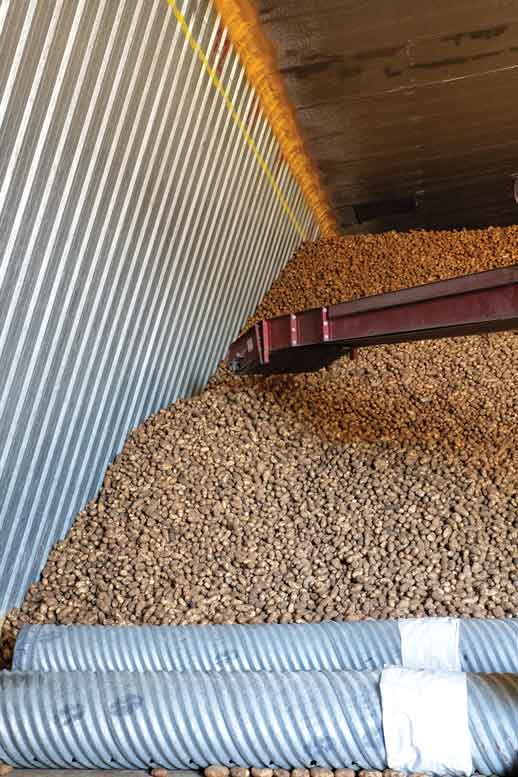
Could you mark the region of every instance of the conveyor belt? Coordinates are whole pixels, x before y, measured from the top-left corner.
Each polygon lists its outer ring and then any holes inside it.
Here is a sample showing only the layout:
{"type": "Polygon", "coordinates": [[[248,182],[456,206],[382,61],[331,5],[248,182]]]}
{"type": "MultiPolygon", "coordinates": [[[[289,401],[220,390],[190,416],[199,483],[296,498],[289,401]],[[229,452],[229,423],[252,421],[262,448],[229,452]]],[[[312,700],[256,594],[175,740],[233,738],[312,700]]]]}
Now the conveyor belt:
{"type": "Polygon", "coordinates": [[[236,374],[264,374],[310,372],[325,367],[341,356],[364,346],[459,336],[518,329],[518,264],[510,267],[479,273],[328,306],[285,315],[261,321],[241,336],[230,347],[225,359],[236,374]]]}

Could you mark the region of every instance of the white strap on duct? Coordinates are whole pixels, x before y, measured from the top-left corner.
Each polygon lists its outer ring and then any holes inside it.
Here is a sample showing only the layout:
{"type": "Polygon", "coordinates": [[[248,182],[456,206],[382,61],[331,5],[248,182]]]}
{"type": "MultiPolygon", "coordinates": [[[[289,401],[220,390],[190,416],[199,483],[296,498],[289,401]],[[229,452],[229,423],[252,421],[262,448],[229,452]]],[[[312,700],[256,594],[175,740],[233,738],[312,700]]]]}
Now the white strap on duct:
{"type": "Polygon", "coordinates": [[[382,703],[383,727],[388,764],[391,769],[414,772],[430,772],[434,774],[471,775],[473,770],[468,715],[468,704],[466,674],[460,672],[415,670],[399,667],[387,667],[382,673],[380,686],[382,703]]]}
{"type": "Polygon", "coordinates": [[[403,667],[414,669],[426,669],[460,671],[461,667],[459,648],[459,620],[454,618],[425,618],[423,619],[403,619],[398,622],[401,641],[402,661],[403,667]]]}

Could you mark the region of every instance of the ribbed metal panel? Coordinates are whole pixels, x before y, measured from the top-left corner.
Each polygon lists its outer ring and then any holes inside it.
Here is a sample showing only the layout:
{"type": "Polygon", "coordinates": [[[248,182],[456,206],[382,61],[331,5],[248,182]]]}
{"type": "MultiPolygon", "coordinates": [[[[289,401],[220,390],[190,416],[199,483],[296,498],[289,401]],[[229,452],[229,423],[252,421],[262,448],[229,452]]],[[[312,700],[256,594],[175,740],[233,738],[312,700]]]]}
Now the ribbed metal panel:
{"type": "Polygon", "coordinates": [[[59,673],[27,674],[2,672],[0,676],[0,760],[20,766],[123,768],[146,768],[154,762],[170,768],[203,767],[212,763],[267,766],[354,765],[383,767],[385,760],[378,673],[333,673],[319,672],[285,673],[59,673]]]}
{"type": "MultiPolygon", "coordinates": [[[[106,671],[113,670],[136,671],[235,671],[372,670],[402,663],[401,640],[397,621],[367,621],[350,623],[230,625],[190,626],[72,626],[29,625],[23,627],[17,640],[13,658],[13,669],[27,671],[106,671]]],[[[495,620],[461,619],[459,645],[462,671],[518,673],[518,620],[495,620]]]]}
{"type": "Polygon", "coordinates": [[[116,456],[129,430],[157,409],[202,387],[226,348],[303,236],[316,237],[316,225],[293,177],[279,156],[279,150],[210,0],[185,0],[171,4],[163,0],[74,0],[4,0],[0,5],[0,210],[0,363],[0,613],[20,601],[29,583],[36,578],[53,543],[66,532],[75,513],[96,493],[107,464],[116,456]],[[258,156],[275,178],[277,191],[263,171],[258,156]]]}
{"type": "MultiPolygon", "coordinates": [[[[32,673],[4,672],[0,674],[0,761],[27,767],[145,768],[156,763],[171,768],[203,767],[211,763],[292,767],[318,765],[333,767],[348,766],[382,769],[386,762],[378,672],[284,672],[74,673],[32,673]]],[[[467,675],[469,728],[474,771],[484,774],[501,774],[511,763],[518,748],[518,675],[467,675]]]]}

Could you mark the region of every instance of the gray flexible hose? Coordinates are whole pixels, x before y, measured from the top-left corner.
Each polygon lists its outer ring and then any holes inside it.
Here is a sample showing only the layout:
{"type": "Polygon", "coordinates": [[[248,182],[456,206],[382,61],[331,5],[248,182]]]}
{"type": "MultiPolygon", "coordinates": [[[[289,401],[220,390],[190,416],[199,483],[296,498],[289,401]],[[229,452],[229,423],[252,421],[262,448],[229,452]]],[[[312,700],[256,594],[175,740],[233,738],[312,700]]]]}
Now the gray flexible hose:
{"type": "MultiPolygon", "coordinates": [[[[380,672],[318,672],[171,673],[125,672],[87,673],[63,672],[36,673],[0,672],[0,760],[22,767],[117,768],[144,769],[156,764],[171,768],[202,768],[211,763],[283,767],[308,766],[384,768],[386,763],[379,684],[380,672]]],[[[469,723],[474,770],[484,774],[502,774],[518,749],[518,676],[509,675],[467,675],[469,723]]]]}
{"type": "MultiPolygon", "coordinates": [[[[23,627],[16,643],[12,668],[18,670],[67,671],[123,670],[130,671],[223,671],[372,670],[402,663],[401,643],[397,620],[377,621],[329,622],[317,624],[216,625],[202,626],[66,626],[32,625],[23,627]]],[[[462,670],[468,672],[518,672],[518,619],[460,619],[459,646],[462,670]]]]}

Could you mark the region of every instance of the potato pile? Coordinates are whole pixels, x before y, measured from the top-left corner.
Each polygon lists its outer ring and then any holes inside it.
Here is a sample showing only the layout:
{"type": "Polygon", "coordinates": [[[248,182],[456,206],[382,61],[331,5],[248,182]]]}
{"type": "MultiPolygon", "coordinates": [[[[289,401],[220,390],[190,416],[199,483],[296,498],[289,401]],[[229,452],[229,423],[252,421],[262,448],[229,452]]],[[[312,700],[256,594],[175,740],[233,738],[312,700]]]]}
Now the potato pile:
{"type": "MultiPolygon", "coordinates": [[[[356,772],[350,768],[329,769],[320,767],[306,768],[295,768],[290,771],[285,769],[277,768],[250,768],[234,767],[228,768],[222,765],[212,765],[204,769],[204,777],[405,777],[406,773],[400,771],[388,769],[383,771],[369,770],[360,770],[356,772]]],[[[160,769],[161,774],[155,774],[151,771],[151,777],[167,777],[167,770],[160,769]]],[[[424,773],[412,772],[408,777],[428,777],[424,773]]]]}
{"type": "MultiPolygon", "coordinates": [[[[8,661],[14,636],[22,623],[250,623],[445,615],[502,617],[518,615],[517,557],[518,485],[518,336],[512,333],[371,348],[360,351],[354,361],[345,358],[317,374],[236,378],[222,365],[201,395],[180,401],[150,417],[130,434],[122,451],[108,469],[100,493],[79,513],[68,535],[54,546],[40,581],[31,587],[21,608],[8,614],[3,631],[3,658],[8,661]]],[[[324,240],[303,245],[274,284],[255,317],[268,316],[518,262],[518,227],[475,231],[390,233],[324,240]]]]}

